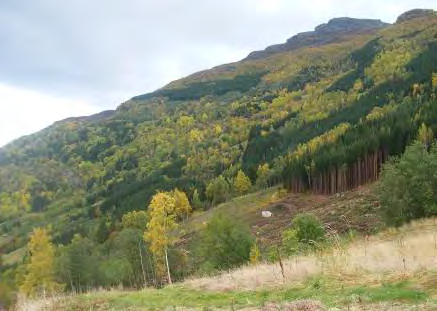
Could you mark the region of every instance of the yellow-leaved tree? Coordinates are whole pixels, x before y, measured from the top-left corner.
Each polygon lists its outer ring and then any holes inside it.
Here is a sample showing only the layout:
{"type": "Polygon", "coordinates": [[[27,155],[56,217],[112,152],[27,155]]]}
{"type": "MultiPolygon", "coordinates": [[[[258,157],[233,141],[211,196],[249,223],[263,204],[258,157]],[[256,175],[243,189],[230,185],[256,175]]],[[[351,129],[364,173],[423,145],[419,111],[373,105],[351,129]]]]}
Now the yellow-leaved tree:
{"type": "Polygon", "coordinates": [[[248,193],[248,192],[252,186],[250,179],[246,176],[242,170],[239,170],[234,180],[234,188],[236,192],[240,195],[242,195],[248,193]]]}
{"type": "Polygon", "coordinates": [[[423,145],[425,149],[428,149],[432,143],[434,139],[434,134],[431,128],[427,127],[424,123],[422,123],[420,129],[419,127],[418,135],[418,139],[423,145]]]}
{"type": "Polygon", "coordinates": [[[145,230],[147,222],[148,222],[148,216],[146,211],[133,211],[125,214],[122,218],[122,225],[124,229],[130,228],[137,229],[143,231],[145,230]]]}
{"type": "Polygon", "coordinates": [[[145,241],[149,242],[150,250],[155,257],[156,263],[156,272],[159,278],[164,279],[167,274],[168,284],[172,283],[168,259],[168,248],[172,245],[173,241],[172,237],[170,236],[170,232],[177,226],[176,219],[177,214],[175,213],[176,201],[173,195],[167,192],[159,192],[154,195],[149,205],[149,221],[144,236],[145,241]]]}
{"type": "Polygon", "coordinates": [[[185,192],[181,191],[176,188],[173,192],[173,196],[175,200],[175,214],[182,217],[182,216],[186,216],[188,219],[188,215],[191,213],[192,209],[189,201],[187,196],[185,192]]]}
{"type": "Polygon", "coordinates": [[[39,295],[51,294],[62,289],[61,285],[55,281],[54,263],[55,257],[55,250],[51,241],[51,237],[48,229],[42,228],[35,228],[30,236],[30,240],[27,246],[30,253],[30,260],[26,267],[26,273],[24,277],[24,280],[20,287],[20,291],[26,295],[32,297],[39,295]]]}
{"type": "Polygon", "coordinates": [[[432,76],[432,86],[433,88],[437,88],[437,73],[433,73],[432,76]]]}
{"type": "Polygon", "coordinates": [[[271,174],[271,170],[268,163],[260,164],[257,170],[257,176],[256,185],[257,185],[259,189],[263,189],[267,187],[268,187],[269,177],[270,179],[271,174]]]}
{"type": "Polygon", "coordinates": [[[191,143],[196,143],[202,141],[204,137],[204,135],[202,131],[197,129],[194,129],[189,132],[189,139],[191,143]]]}
{"type": "Polygon", "coordinates": [[[258,264],[260,260],[261,255],[260,253],[260,249],[259,249],[257,241],[252,245],[252,246],[250,250],[250,256],[249,254],[250,263],[253,264],[258,264]]]}

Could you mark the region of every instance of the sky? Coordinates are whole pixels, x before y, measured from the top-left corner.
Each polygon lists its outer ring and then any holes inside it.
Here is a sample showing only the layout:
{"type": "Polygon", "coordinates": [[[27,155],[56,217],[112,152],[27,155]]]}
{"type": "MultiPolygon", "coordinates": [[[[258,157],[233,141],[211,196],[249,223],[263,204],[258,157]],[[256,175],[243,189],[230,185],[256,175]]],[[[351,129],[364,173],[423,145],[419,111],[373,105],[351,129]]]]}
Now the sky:
{"type": "Polygon", "coordinates": [[[150,92],[174,80],[203,69],[242,59],[251,51],[263,49],[270,45],[283,42],[296,33],[310,30],[334,17],[374,18],[393,23],[398,15],[412,8],[437,8],[436,0],[355,0],[321,0],[303,1],[281,0],[66,0],[0,0],[0,147],[23,135],[30,134],[64,118],[93,114],[108,109],[113,109],[133,96],[150,92]]]}

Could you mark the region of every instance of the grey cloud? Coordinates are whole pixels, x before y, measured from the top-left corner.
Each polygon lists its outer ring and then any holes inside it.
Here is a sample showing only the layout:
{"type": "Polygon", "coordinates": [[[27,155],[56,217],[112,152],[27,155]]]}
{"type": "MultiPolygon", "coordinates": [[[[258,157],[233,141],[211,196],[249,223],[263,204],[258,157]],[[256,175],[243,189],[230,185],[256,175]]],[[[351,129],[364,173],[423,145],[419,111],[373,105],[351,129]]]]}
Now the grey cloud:
{"type": "Polygon", "coordinates": [[[37,0],[33,1],[17,0],[3,0],[0,4],[0,81],[31,88],[58,95],[89,99],[105,107],[114,107],[123,99],[157,88],[174,79],[205,68],[240,59],[253,50],[261,49],[270,44],[282,42],[297,32],[311,29],[330,18],[344,15],[363,17],[380,18],[390,22],[402,11],[415,7],[435,7],[434,1],[417,1],[412,4],[405,0],[332,1],[243,0],[164,0],[158,1],[122,0],[37,0]],[[262,9],[262,3],[267,6],[270,1],[278,3],[282,10],[270,12],[262,9]]]}

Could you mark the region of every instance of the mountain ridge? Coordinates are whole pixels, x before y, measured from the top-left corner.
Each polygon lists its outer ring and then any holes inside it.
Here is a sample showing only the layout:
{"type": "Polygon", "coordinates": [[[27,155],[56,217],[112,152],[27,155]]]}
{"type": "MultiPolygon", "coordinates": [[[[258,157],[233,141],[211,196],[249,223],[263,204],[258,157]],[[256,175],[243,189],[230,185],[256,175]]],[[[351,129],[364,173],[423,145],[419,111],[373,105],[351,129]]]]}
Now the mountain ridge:
{"type": "Polygon", "coordinates": [[[222,72],[230,74],[238,71],[238,68],[241,64],[248,63],[286,52],[292,52],[303,48],[314,47],[318,47],[344,41],[349,37],[356,35],[372,35],[378,31],[391,25],[378,20],[372,19],[362,19],[347,17],[340,17],[331,19],[326,23],[316,26],[314,31],[310,31],[297,34],[288,39],[286,43],[272,45],[261,51],[253,51],[244,59],[237,61],[212,67],[212,68],[199,71],[177,80],[171,82],[153,92],[137,95],[126,102],[147,100],[155,97],[166,96],[168,90],[173,89],[175,90],[187,87],[191,84],[208,82],[215,79],[207,77],[213,72],[222,72]]]}
{"type": "Polygon", "coordinates": [[[321,24],[315,27],[314,31],[309,31],[296,34],[287,40],[286,43],[280,44],[272,45],[263,50],[251,52],[244,60],[253,60],[270,56],[279,53],[292,51],[304,47],[315,47],[341,40],[344,36],[375,31],[391,25],[380,20],[370,19],[361,19],[346,17],[338,17],[330,20],[326,23],[321,24]]]}
{"type": "MultiPolygon", "coordinates": [[[[127,103],[152,98],[162,90],[171,87],[175,82],[184,80],[192,76],[218,69],[231,70],[235,65],[245,61],[249,61],[256,60],[285,52],[289,52],[303,47],[318,46],[333,43],[349,35],[364,33],[366,32],[371,33],[391,25],[390,23],[385,23],[378,19],[364,19],[348,17],[337,17],[330,19],[327,23],[323,23],[315,27],[313,31],[308,31],[296,34],[291,37],[284,43],[271,45],[262,50],[250,52],[247,57],[239,61],[219,65],[199,71],[177,80],[175,80],[152,92],[144,94],[136,95],[125,102],[121,103],[116,110],[108,110],[87,116],[72,117],[56,121],[48,127],[61,123],[74,120],[89,121],[97,121],[111,118],[118,109],[127,103]],[[335,34],[336,36],[322,39],[319,36],[323,34],[335,34]]],[[[409,20],[435,14],[437,13],[431,9],[414,9],[403,13],[396,19],[396,24],[405,22],[409,20]]],[[[22,138],[20,137],[1,147],[0,150],[22,138]]],[[[30,136],[26,134],[24,137],[30,136]]]]}
{"type": "Polygon", "coordinates": [[[396,23],[397,24],[399,24],[413,19],[426,17],[429,16],[436,15],[437,12],[432,9],[412,9],[414,10],[410,10],[402,14],[397,18],[396,23]]]}

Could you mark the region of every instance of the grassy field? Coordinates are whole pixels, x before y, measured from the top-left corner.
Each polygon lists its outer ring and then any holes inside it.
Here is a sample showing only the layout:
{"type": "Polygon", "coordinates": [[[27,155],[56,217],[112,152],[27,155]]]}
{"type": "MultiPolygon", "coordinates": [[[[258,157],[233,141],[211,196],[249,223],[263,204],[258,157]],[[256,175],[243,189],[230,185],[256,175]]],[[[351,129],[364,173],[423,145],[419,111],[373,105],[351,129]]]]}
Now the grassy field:
{"type": "Polygon", "coordinates": [[[223,273],[217,276],[192,279],[180,284],[160,289],[145,289],[141,291],[97,291],[85,294],[29,303],[21,306],[23,311],[35,306],[47,310],[286,310],[437,310],[437,220],[433,219],[413,223],[397,230],[390,229],[373,236],[336,244],[332,248],[316,253],[284,260],[284,278],[278,264],[262,264],[244,267],[223,273]]]}
{"type": "Polygon", "coordinates": [[[419,305],[432,307],[437,306],[432,298],[431,291],[417,287],[417,283],[412,281],[392,281],[382,282],[369,287],[363,284],[343,286],[341,280],[318,277],[309,279],[300,286],[276,289],[253,291],[238,291],[220,292],[198,291],[179,286],[168,287],[162,290],[155,290],[149,289],[136,292],[126,292],[118,291],[89,293],[85,295],[67,298],[61,298],[51,305],[52,310],[158,310],[169,309],[184,310],[188,309],[197,310],[215,310],[219,309],[226,310],[258,310],[269,305],[284,306],[288,303],[299,301],[309,305],[329,307],[352,307],[360,304],[367,307],[372,304],[393,305],[403,305],[410,307],[419,305]]]}

